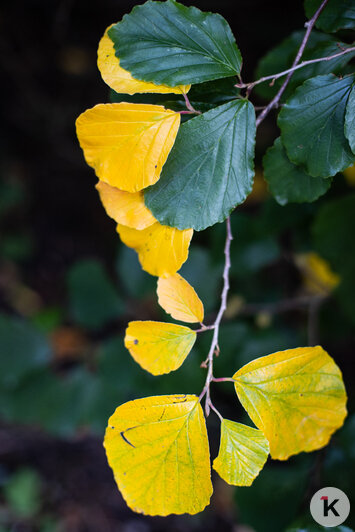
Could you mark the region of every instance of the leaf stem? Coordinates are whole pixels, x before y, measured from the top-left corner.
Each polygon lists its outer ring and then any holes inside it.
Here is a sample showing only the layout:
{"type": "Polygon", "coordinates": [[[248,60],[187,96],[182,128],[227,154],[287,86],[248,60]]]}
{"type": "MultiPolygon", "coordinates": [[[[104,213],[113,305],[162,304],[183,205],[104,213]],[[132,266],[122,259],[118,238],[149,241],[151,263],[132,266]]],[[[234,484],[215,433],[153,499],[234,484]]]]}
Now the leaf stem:
{"type": "MultiPolygon", "coordinates": [[[[198,114],[202,114],[201,111],[196,110],[192,105],[189,100],[187,94],[183,93],[183,96],[185,100],[185,104],[187,108],[190,113],[198,114]]],[[[184,113],[183,111],[182,113],[184,113]]]]}
{"type": "Polygon", "coordinates": [[[200,395],[199,400],[201,401],[206,394],[205,409],[206,416],[209,416],[211,404],[210,391],[210,384],[214,378],[213,375],[213,362],[214,356],[219,350],[218,343],[219,329],[222,318],[227,306],[227,298],[230,285],[229,284],[229,272],[231,264],[230,253],[231,242],[233,238],[231,228],[230,218],[226,218],[226,239],[224,251],[225,261],[223,275],[223,287],[221,295],[221,304],[216,318],[213,325],[214,332],[206,363],[208,366],[208,371],[204,387],[200,395]]]}
{"type": "Polygon", "coordinates": [[[201,328],[194,331],[194,332],[199,333],[204,332],[210,330],[212,330],[216,327],[215,326],[214,324],[206,326],[207,325],[201,324],[201,328]]]}
{"type": "Polygon", "coordinates": [[[275,96],[271,101],[260,114],[257,118],[256,123],[256,127],[258,127],[272,109],[278,106],[280,99],[286,88],[292,76],[296,66],[298,65],[308,41],[312,30],[320,14],[327,4],[328,0],[323,0],[321,4],[310,20],[305,24],[306,28],[306,31],[303,39],[295,58],[290,71],[281,87],[275,96]]]}

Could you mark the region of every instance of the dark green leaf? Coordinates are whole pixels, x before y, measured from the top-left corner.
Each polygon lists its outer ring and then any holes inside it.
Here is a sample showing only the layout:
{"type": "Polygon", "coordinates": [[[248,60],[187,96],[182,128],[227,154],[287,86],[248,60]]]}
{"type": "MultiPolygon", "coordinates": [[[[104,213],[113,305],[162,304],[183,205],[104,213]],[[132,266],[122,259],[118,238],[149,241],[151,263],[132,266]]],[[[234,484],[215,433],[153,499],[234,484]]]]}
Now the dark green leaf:
{"type": "Polygon", "coordinates": [[[255,136],[255,116],[253,106],[247,100],[235,100],[212,110],[191,120],[181,126],[175,144],[163,169],[160,179],[157,184],[147,189],[145,199],[147,205],[157,219],[163,224],[183,229],[190,228],[201,230],[225,219],[238,204],[242,203],[251,191],[254,172],[253,163],[255,136]]]}
{"type": "Polygon", "coordinates": [[[350,93],[346,109],[345,122],[345,134],[349,142],[351,149],[355,155],[355,84],[350,93]]]}
{"type": "Polygon", "coordinates": [[[195,83],[227,77],[239,74],[242,60],[230,28],[224,18],[217,14],[205,13],[194,7],[187,7],[172,0],[164,2],[149,1],[142,5],[135,7],[129,15],[125,15],[122,21],[113,26],[108,33],[113,42],[122,67],[129,71],[137,79],[172,86],[195,83]]]}
{"type": "Polygon", "coordinates": [[[99,329],[110,321],[115,320],[122,312],[122,304],[112,283],[108,277],[101,263],[94,260],[84,260],[74,265],[69,273],[68,280],[69,299],[71,313],[74,320],[82,326],[93,329],[99,329]]]}
{"type": "MultiPolygon", "coordinates": [[[[355,5],[354,0],[329,0],[328,3],[320,15],[316,23],[317,28],[330,33],[338,31],[340,29],[355,29],[355,5]]],[[[321,0],[305,0],[305,10],[307,18],[311,18],[321,4],[321,0]]]]}
{"type": "Polygon", "coordinates": [[[287,102],[279,114],[278,124],[281,130],[281,137],[289,158],[294,164],[303,166],[308,174],[314,177],[327,177],[332,176],[350,166],[355,158],[350,149],[349,144],[344,134],[344,124],[346,104],[354,81],[354,76],[348,76],[344,78],[338,78],[331,74],[316,77],[306,81],[303,85],[297,88],[294,94],[287,102]]]}
{"type": "Polygon", "coordinates": [[[45,365],[48,361],[50,357],[50,348],[45,337],[37,329],[26,322],[16,318],[12,318],[4,315],[0,315],[0,385],[11,388],[17,385],[21,378],[32,369],[45,365]]]}
{"type": "Polygon", "coordinates": [[[277,138],[274,144],[266,153],[263,159],[264,173],[265,178],[268,183],[270,192],[281,206],[291,202],[298,203],[315,201],[328,190],[331,184],[331,179],[325,179],[317,177],[312,177],[308,175],[299,167],[290,162],[283,146],[280,138],[277,138]]]}
{"type": "MultiPolygon", "coordinates": [[[[265,55],[261,60],[256,71],[255,79],[281,72],[291,67],[292,64],[304,36],[305,31],[295,31],[286,39],[265,55]]],[[[324,61],[312,64],[295,71],[283,95],[283,100],[287,99],[292,93],[298,85],[302,84],[307,79],[319,75],[339,72],[350,60],[355,54],[355,52],[351,52],[330,61],[324,61]]],[[[325,57],[339,53],[340,50],[339,45],[343,48],[349,47],[344,43],[338,42],[334,37],[315,31],[311,35],[304,53],[302,57],[302,61],[325,57]]],[[[272,99],[284,81],[285,77],[277,79],[270,87],[270,80],[256,86],[254,90],[261,96],[266,99],[272,99]]]]}

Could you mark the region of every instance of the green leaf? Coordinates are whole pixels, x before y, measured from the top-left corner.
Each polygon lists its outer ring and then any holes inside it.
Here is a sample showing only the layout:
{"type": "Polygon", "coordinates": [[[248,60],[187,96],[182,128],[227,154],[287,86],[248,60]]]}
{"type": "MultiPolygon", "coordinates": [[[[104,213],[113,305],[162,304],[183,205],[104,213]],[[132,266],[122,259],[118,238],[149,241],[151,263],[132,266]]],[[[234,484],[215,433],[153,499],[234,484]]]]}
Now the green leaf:
{"type": "Polygon", "coordinates": [[[269,452],[269,446],[268,442],[261,431],[256,429],[227,419],[223,419],[221,425],[221,439],[219,453],[213,463],[213,467],[219,474],[223,480],[232,485],[241,486],[250,486],[263,467],[267,459],[269,452]]]}
{"type": "Polygon", "coordinates": [[[4,315],[0,315],[0,385],[5,387],[12,388],[17,385],[21,378],[33,369],[46,365],[50,357],[50,348],[46,339],[37,329],[26,322],[16,318],[12,318],[4,315]]]}
{"type": "Polygon", "coordinates": [[[36,471],[31,469],[20,469],[13,475],[5,486],[4,491],[5,498],[12,511],[19,518],[26,519],[33,518],[39,511],[41,504],[41,480],[36,471]]]}
{"type": "Polygon", "coordinates": [[[346,109],[345,120],[345,134],[349,142],[351,149],[355,155],[355,84],[350,93],[346,109]]]}
{"type": "MultiPolygon", "coordinates": [[[[326,32],[335,32],[341,29],[355,29],[355,7],[354,0],[329,0],[319,17],[316,23],[316,27],[326,32]]],[[[310,19],[321,4],[321,0],[305,0],[304,4],[306,16],[310,19]]]]}
{"type": "Polygon", "coordinates": [[[108,277],[102,265],[97,260],[83,260],[74,265],[70,270],[68,278],[69,302],[71,314],[76,322],[84,327],[92,329],[99,329],[109,322],[118,318],[122,311],[122,304],[111,281],[108,277]]]}
{"type": "MultiPolygon", "coordinates": [[[[291,67],[292,64],[304,36],[305,30],[293,32],[288,38],[283,41],[264,56],[259,63],[255,75],[255,79],[281,72],[291,67]]],[[[355,52],[351,52],[330,61],[324,61],[312,64],[295,71],[283,95],[283,101],[289,97],[298,85],[302,84],[306,79],[320,75],[339,72],[346,65],[355,54],[355,52]]],[[[339,52],[339,46],[346,49],[349,45],[338,41],[333,37],[313,30],[304,53],[302,57],[302,61],[333,55],[339,52]]],[[[254,90],[257,94],[266,99],[272,99],[275,95],[286,78],[284,77],[275,80],[274,84],[270,85],[270,80],[256,86],[254,90]]]]}
{"type": "Polygon", "coordinates": [[[239,74],[242,60],[232,32],[224,18],[217,14],[205,13],[194,7],[188,7],[171,0],[164,2],[155,2],[149,1],[142,5],[135,7],[130,14],[124,16],[122,21],[113,26],[108,33],[113,42],[120,65],[131,73],[134,78],[146,81],[173,86],[200,82],[233,76],[239,74]]]}
{"type": "Polygon", "coordinates": [[[255,117],[253,105],[245,100],[235,100],[212,110],[191,120],[181,126],[174,146],[163,169],[160,180],[153,186],[148,188],[145,193],[145,203],[159,221],[163,224],[181,229],[190,228],[201,230],[225,219],[236,206],[243,202],[251,191],[254,173],[253,166],[255,135],[255,117]]]}
{"type": "Polygon", "coordinates": [[[299,167],[293,164],[288,158],[280,138],[277,138],[274,144],[266,153],[263,159],[264,173],[265,179],[268,183],[270,192],[281,206],[291,202],[299,203],[306,202],[313,202],[326,192],[329,188],[331,184],[331,178],[326,180],[322,178],[309,176],[299,167]]]}
{"type": "Polygon", "coordinates": [[[355,157],[344,134],[344,122],[346,105],[354,80],[354,75],[343,78],[338,78],[331,74],[316,77],[306,81],[302,86],[298,87],[293,95],[284,106],[279,115],[278,124],[281,130],[281,138],[289,158],[294,164],[303,166],[308,174],[314,177],[327,177],[332,176],[350,166],[353,162],[355,157]]]}

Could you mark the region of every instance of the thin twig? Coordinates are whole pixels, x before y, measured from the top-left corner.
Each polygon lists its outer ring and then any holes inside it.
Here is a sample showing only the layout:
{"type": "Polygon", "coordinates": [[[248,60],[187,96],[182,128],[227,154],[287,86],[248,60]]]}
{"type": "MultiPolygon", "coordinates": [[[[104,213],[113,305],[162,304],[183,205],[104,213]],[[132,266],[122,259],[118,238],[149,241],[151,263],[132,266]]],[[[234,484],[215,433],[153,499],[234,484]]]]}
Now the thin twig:
{"type": "Polygon", "coordinates": [[[288,74],[284,82],[279,90],[275,96],[272,100],[260,114],[257,118],[256,123],[257,128],[273,108],[277,106],[281,97],[285,90],[292,76],[295,69],[294,69],[298,64],[303,54],[305,48],[309,39],[311,32],[319,16],[329,0],[323,0],[320,6],[313,16],[306,24],[306,31],[303,39],[294,61],[291,68],[292,70],[288,74]]]}
{"type": "Polygon", "coordinates": [[[188,97],[184,92],[183,94],[183,98],[184,96],[186,106],[189,112],[195,114],[202,114],[201,111],[196,110],[192,105],[188,98],[188,97]]]}
{"type": "Polygon", "coordinates": [[[213,330],[215,327],[215,325],[214,324],[206,326],[207,325],[202,324],[201,328],[194,331],[194,332],[199,333],[204,332],[209,330],[213,330]]]}
{"type": "Polygon", "coordinates": [[[272,314],[277,314],[289,311],[301,309],[306,308],[311,305],[317,300],[317,301],[321,298],[324,300],[328,296],[310,295],[302,296],[269,303],[254,303],[246,304],[238,311],[238,315],[247,316],[252,316],[261,312],[272,314]]]}
{"type": "Polygon", "coordinates": [[[339,52],[333,55],[304,61],[301,63],[288,69],[283,71],[276,74],[266,76],[259,79],[253,82],[241,84],[237,84],[236,87],[241,88],[249,88],[249,91],[257,85],[263,82],[270,80],[275,80],[287,74],[292,73],[308,65],[324,61],[329,61],[336,58],[351,52],[355,52],[355,47],[350,47],[339,52]]]}
{"type": "Polygon", "coordinates": [[[223,274],[223,288],[221,296],[221,304],[216,318],[214,324],[214,333],[206,362],[208,366],[208,370],[205,385],[200,395],[199,400],[201,401],[206,394],[205,408],[206,416],[209,415],[211,405],[210,390],[210,384],[213,379],[213,359],[217,349],[218,349],[218,345],[219,329],[222,318],[227,306],[227,298],[230,285],[229,284],[229,272],[231,264],[230,255],[230,250],[231,242],[233,238],[231,228],[230,218],[227,218],[226,223],[226,239],[224,251],[225,258],[225,262],[223,274]]]}

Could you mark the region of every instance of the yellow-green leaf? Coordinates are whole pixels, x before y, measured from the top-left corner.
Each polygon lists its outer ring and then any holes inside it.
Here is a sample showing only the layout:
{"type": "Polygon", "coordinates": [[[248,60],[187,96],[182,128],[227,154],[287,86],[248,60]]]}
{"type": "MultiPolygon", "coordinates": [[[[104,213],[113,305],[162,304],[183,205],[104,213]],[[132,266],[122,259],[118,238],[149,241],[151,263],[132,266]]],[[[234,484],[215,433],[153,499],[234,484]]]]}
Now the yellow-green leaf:
{"type": "Polygon", "coordinates": [[[177,273],[168,277],[158,279],[157,288],[158,301],[161,307],[175,319],[181,321],[191,323],[198,322],[202,323],[204,318],[204,308],[202,303],[194,289],[180,274],[177,273]]]}
{"type": "Polygon", "coordinates": [[[221,425],[221,437],[219,453],[213,464],[213,468],[216,470],[223,480],[232,485],[241,486],[250,486],[263,467],[267,459],[269,452],[269,443],[261,431],[250,427],[227,419],[223,419],[221,425]]]}
{"type": "Polygon", "coordinates": [[[320,346],[291,349],[275,353],[255,360],[242,367],[233,377],[237,394],[242,404],[257,427],[264,433],[270,444],[270,451],[272,458],[283,460],[294,454],[304,451],[310,452],[326,445],[334,431],[342,426],[346,415],[346,393],[340,370],[333,360],[320,346]]]}
{"type": "Polygon", "coordinates": [[[104,443],[109,464],[113,471],[117,485],[128,505],[132,510],[146,514],[165,516],[172,513],[179,514],[187,513],[194,514],[202,511],[209,503],[212,492],[208,441],[204,416],[197,397],[193,395],[170,395],[144,398],[129,402],[119,406],[109,420],[104,443]]]}
{"type": "Polygon", "coordinates": [[[144,369],[155,375],[159,375],[171,372],[177,369],[181,366],[194,345],[196,338],[196,332],[187,327],[169,323],[150,321],[134,321],[129,323],[125,337],[125,345],[136,362],[140,364],[144,369]]]}
{"type": "Polygon", "coordinates": [[[130,192],[136,192],[156,183],[159,179],[162,168],[174,143],[180,122],[180,114],[166,109],[162,105],[134,104],[122,102],[110,104],[99,104],[81,114],[76,121],[77,135],[87,163],[94,168],[99,179],[117,188],[130,192]]]}
{"type": "Polygon", "coordinates": [[[109,185],[101,181],[99,181],[96,186],[100,196],[101,201],[108,215],[118,223],[134,229],[141,230],[150,226],[157,221],[145,205],[142,191],[134,193],[123,191],[109,185]]]}
{"type": "Polygon", "coordinates": [[[103,80],[113,89],[119,93],[135,94],[136,93],[172,93],[179,94],[188,92],[192,85],[183,85],[175,87],[170,87],[166,85],[157,85],[150,82],[146,82],[134,79],[129,72],[121,67],[119,60],[115,53],[114,45],[107,32],[113,26],[111,25],[106,30],[99,44],[97,64],[103,80]]]}
{"type": "Polygon", "coordinates": [[[169,276],[177,272],[188,257],[188,250],[193,233],[193,229],[189,229],[181,231],[172,227],[164,226],[157,222],[149,227],[140,231],[126,227],[122,225],[117,225],[117,230],[123,243],[137,251],[142,268],[150,274],[161,277],[169,276]]]}

